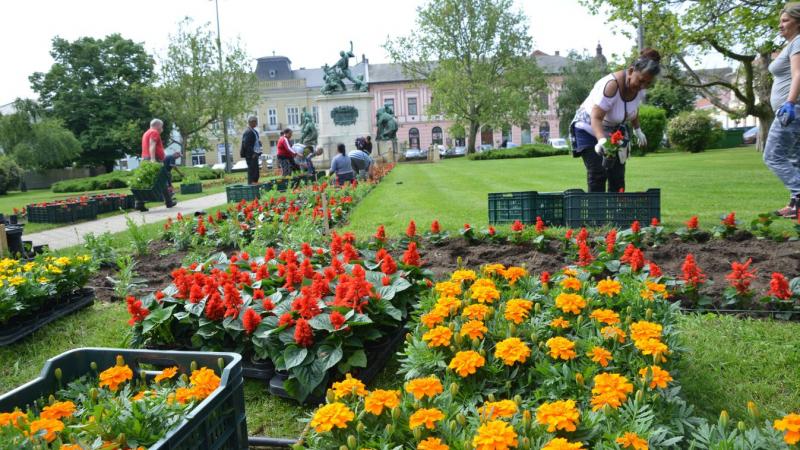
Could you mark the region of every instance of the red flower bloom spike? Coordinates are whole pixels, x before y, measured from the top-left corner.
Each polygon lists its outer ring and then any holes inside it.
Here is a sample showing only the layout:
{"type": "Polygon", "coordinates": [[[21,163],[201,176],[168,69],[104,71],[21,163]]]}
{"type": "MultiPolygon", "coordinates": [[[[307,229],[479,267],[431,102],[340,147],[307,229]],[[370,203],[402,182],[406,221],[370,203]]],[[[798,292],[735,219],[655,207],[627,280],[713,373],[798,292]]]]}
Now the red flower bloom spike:
{"type": "Polygon", "coordinates": [[[524,225],[519,220],[515,220],[512,225],[511,228],[512,231],[518,233],[523,231],[524,229],[524,225]]]}
{"type": "Polygon", "coordinates": [[[770,284],[770,288],[768,295],[776,298],[780,300],[789,300],[792,296],[792,292],[790,288],[789,282],[783,274],[777,272],[773,272],[771,277],[770,284]]]}
{"type": "Polygon", "coordinates": [[[540,282],[544,285],[548,284],[550,280],[551,275],[550,273],[545,271],[546,272],[542,272],[540,276],[540,282]]]}
{"type": "Polygon", "coordinates": [[[659,266],[655,263],[651,261],[647,263],[648,265],[649,273],[650,277],[655,278],[657,278],[663,276],[663,274],[659,266]]]}
{"type": "Polygon", "coordinates": [[[431,233],[435,234],[439,234],[441,231],[440,225],[438,221],[439,220],[434,220],[431,224],[431,233]]]}
{"type": "Polygon", "coordinates": [[[572,237],[574,232],[572,229],[568,229],[565,233],[565,238],[566,240],[570,240],[572,237]]]}
{"type": "Polygon", "coordinates": [[[402,260],[404,264],[411,266],[420,266],[420,257],[418,253],[416,242],[410,242],[406,251],[403,256],[402,260]]]}
{"type": "Polygon", "coordinates": [[[722,220],[722,224],[726,227],[730,228],[734,228],[736,227],[736,223],[735,212],[731,212],[723,219],[722,220]]]}
{"type": "Polygon", "coordinates": [[[338,311],[334,311],[329,315],[331,323],[334,329],[337,330],[341,328],[342,326],[346,321],[345,317],[340,313],[338,311]]]}
{"type": "Polygon", "coordinates": [[[594,259],[589,248],[584,241],[579,241],[579,250],[578,257],[579,255],[578,265],[582,267],[587,266],[591,263],[594,259]]]}
{"type": "Polygon", "coordinates": [[[617,130],[610,136],[610,140],[612,145],[619,145],[624,140],[624,136],[622,132],[619,130],[617,130]]]}
{"type": "Polygon", "coordinates": [[[606,236],[606,254],[613,254],[615,250],[616,241],[617,233],[616,229],[611,229],[606,236]]]}
{"type": "Polygon", "coordinates": [[[258,327],[262,320],[261,316],[251,308],[248,308],[245,312],[242,319],[244,329],[248,335],[253,333],[258,327]]]}
{"type": "Polygon", "coordinates": [[[541,217],[537,215],[535,226],[535,230],[537,234],[541,234],[545,231],[546,227],[541,217]]]}
{"type": "Polygon", "coordinates": [[[658,227],[660,224],[659,219],[655,217],[654,216],[651,220],[650,226],[653,227],[658,227]]]}
{"type": "Polygon", "coordinates": [[[699,226],[698,216],[692,216],[686,223],[686,225],[687,229],[692,230],[697,230],[699,226]]]}
{"type": "Polygon", "coordinates": [[[638,272],[644,265],[644,259],[643,254],[640,249],[639,249],[632,244],[629,244],[626,248],[624,252],[623,256],[619,261],[629,264],[633,272],[638,272]]]}
{"type": "Polygon", "coordinates": [[[638,220],[634,220],[632,223],[631,227],[631,231],[634,233],[640,233],[641,229],[641,228],[640,224],[638,220]]]}
{"type": "Polygon", "coordinates": [[[688,253],[682,266],[682,274],[681,278],[686,284],[688,286],[692,288],[696,288],[701,284],[705,282],[706,278],[705,274],[702,271],[696,264],[693,254],[688,253]]]}
{"type": "Polygon", "coordinates": [[[753,259],[749,258],[744,264],[734,261],[731,265],[732,272],[725,276],[729,282],[736,290],[738,294],[748,294],[752,280],[756,277],[755,270],[750,270],[750,265],[753,259]]]}
{"type": "Polygon", "coordinates": [[[130,320],[128,322],[129,325],[134,325],[135,323],[143,321],[149,314],[150,312],[147,308],[143,307],[141,301],[132,296],[128,296],[126,302],[127,300],[127,307],[128,311],[131,316],[130,320]]]}
{"type": "Polygon", "coordinates": [[[496,234],[496,229],[492,226],[490,225],[488,228],[488,232],[489,236],[495,236],[496,234]]]}
{"type": "Polygon", "coordinates": [[[384,225],[379,225],[376,232],[373,236],[376,240],[383,243],[387,240],[387,238],[384,225]]]}
{"type": "Polygon", "coordinates": [[[416,236],[416,225],[414,221],[415,220],[410,220],[406,230],[406,236],[410,238],[412,238],[416,236]]]}
{"type": "Polygon", "coordinates": [[[302,347],[309,347],[314,344],[313,331],[311,327],[305,319],[300,318],[297,321],[295,328],[294,339],[297,344],[302,347]]]}
{"type": "Polygon", "coordinates": [[[583,226],[580,230],[576,239],[579,242],[584,242],[584,244],[587,240],[589,235],[587,229],[583,226]]]}

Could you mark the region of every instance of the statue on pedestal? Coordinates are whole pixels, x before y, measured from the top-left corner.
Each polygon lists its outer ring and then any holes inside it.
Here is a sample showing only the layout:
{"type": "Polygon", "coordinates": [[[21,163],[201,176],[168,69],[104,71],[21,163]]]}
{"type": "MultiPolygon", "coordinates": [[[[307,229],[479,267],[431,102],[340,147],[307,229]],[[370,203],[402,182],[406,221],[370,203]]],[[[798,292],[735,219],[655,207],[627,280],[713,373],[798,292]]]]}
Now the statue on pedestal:
{"type": "Polygon", "coordinates": [[[350,51],[344,50],[340,52],[340,58],[331,68],[327,64],[323,67],[325,84],[321,90],[321,94],[329,95],[338,91],[344,92],[347,90],[344,81],[346,79],[353,83],[352,91],[365,92],[369,89],[364,81],[363,76],[354,77],[349,68],[349,59],[355,57],[353,50],[353,44],[350,40],[350,51]]]}
{"type": "Polygon", "coordinates": [[[304,109],[302,114],[300,143],[308,147],[314,147],[317,143],[318,135],[318,131],[315,124],[314,125],[313,115],[304,109]]]}
{"type": "Polygon", "coordinates": [[[398,127],[397,120],[393,113],[393,109],[390,105],[386,104],[383,107],[378,109],[376,115],[377,135],[375,140],[384,141],[395,140],[398,127]]]}

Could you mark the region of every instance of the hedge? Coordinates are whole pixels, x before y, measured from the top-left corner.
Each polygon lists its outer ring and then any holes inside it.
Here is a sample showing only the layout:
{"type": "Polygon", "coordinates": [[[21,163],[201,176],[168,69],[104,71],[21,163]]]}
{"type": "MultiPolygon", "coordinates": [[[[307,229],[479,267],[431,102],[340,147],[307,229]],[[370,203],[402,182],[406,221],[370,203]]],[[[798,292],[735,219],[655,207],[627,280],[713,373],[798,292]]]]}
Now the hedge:
{"type": "MultiPolygon", "coordinates": [[[[65,180],[52,184],[51,191],[58,193],[75,193],[109,189],[124,188],[129,186],[135,171],[116,171],[109,173],[100,175],[93,177],[65,180]]],[[[224,175],[224,171],[207,168],[180,167],[179,170],[188,176],[192,176],[202,180],[220,179],[224,175]]],[[[182,178],[177,172],[173,172],[173,182],[181,182],[182,178]]]]}
{"type": "Polygon", "coordinates": [[[467,157],[471,160],[489,160],[504,159],[527,158],[547,157],[552,156],[565,155],[570,153],[570,149],[557,149],[545,144],[527,144],[519,147],[486,151],[479,153],[472,154],[467,157]]]}

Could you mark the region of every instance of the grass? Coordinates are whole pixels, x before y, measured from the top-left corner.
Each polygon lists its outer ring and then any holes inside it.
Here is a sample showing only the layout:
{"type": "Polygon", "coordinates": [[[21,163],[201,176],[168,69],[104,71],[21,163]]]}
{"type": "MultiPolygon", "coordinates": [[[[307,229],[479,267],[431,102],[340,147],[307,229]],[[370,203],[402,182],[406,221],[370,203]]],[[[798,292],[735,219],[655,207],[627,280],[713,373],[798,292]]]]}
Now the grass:
{"type": "MultiPolygon", "coordinates": [[[[353,212],[348,229],[359,235],[371,235],[379,224],[384,224],[388,233],[396,235],[402,232],[411,218],[426,227],[436,217],[444,229],[455,230],[468,223],[481,229],[488,222],[487,193],[536,190],[542,192],[562,191],[569,188],[586,188],[585,170],[581,161],[570,156],[556,156],[545,158],[509,160],[473,161],[463,158],[449,160],[436,164],[400,164],[353,212]]],[[[655,188],[661,188],[662,221],[671,228],[680,227],[691,215],[698,215],[702,227],[710,227],[719,223],[719,215],[733,211],[747,224],[759,214],[785,206],[788,192],[761,161],[761,154],[748,147],[734,149],[716,150],[696,154],[678,153],[655,154],[632,158],[627,165],[627,191],[632,192],[655,188]]],[[[791,223],[787,220],[776,221],[776,227],[790,229],[791,223]]]]}

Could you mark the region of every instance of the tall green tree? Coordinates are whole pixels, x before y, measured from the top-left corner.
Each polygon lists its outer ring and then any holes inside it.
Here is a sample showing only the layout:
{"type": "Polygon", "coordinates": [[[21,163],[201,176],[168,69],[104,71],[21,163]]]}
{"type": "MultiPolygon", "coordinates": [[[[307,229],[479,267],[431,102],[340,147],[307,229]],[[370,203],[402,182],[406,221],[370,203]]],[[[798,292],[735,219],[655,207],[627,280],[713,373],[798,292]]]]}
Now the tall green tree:
{"type": "Polygon", "coordinates": [[[190,164],[189,149],[206,146],[205,131],[216,121],[240,116],[250,111],[257,101],[256,78],[250,67],[251,60],[238,42],[228,43],[222,52],[223,63],[220,70],[217,43],[208,24],[195,27],[189,17],[180,23],[177,32],[170,36],[170,43],[166,53],[159,61],[159,84],[151,91],[153,107],[170,120],[180,135],[184,164],[190,164]]]}
{"type": "Polygon", "coordinates": [[[594,13],[604,11],[609,14],[609,21],[623,25],[622,32],[630,34],[632,24],[644,23],[646,44],[657,48],[672,59],[684,73],[684,77],[674,73],[668,76],[675,82],[700,94],[721,110],[735,116],[753,116],[759,119],[760,125],[758,144],[761,149],[774,116],[769,100],[771,77],[767,69],[773,54],[782,44],[777,37],[779,14],[785,3],[773,0],[579,0],[594,13]],[[700,62],[710,55],[720,55],[738,67],[734,78],[714,76],[697,69],[700,62]],[[741,106],[734,106],[724,100],[728,91],[737,99],[741,106]],[[642,17],[638,17],[636,5],[642,2],[642,17]]]}
{"type": "Polygon", "coordinates": [[[82,148],[79,163],[90,166],[103,165],[109,171],[113,170],[114,161],[128,154],[139,154],[142,135],[153,116],[146,95],[146,88],[154,81],[154,61],[141,44],[124,38],[118,34],[113,34],[101,39],[83,37],[71,42],[59,37],[53,38],[51,54],[55,62],[47,73],[37,72],[30,76],[33,90],[39,94],[41,104],[57,118],[79,139],[82,148]]]}
{"type": "Polygon", "coordinates": [[[401,65],[406,74],[425,83],[431,88],[433,97],[427,115],[444,115],[466,130],[468,152],[474,152],[477,133],[481,126],[500,127],[507,124],[524,125],[530,123],[530,113],[540,106],[541,93],[547,88],[544,77],[531,56],[532,40],[529,34],[527,17],[513,6],[513,0],[432,0],[417,9],[417,24],[412,35],[388,41],[384,46],[393,60],[401,65]]]}
{"type": "Polygon", "coordinates": [[[606,66],[594,56],[583,54],[579,54],[573,51],[567,56],[571,63],[562,69],[562,85],[556,102],[559,119],[559,126],[562,136],[566,136],[569,130],[569,126],[582,102],[587,98],[595,83],[605,75],[607,71],[606,66]]]}
{"type": "Polygon", "coordinates": [[[64,127],[60,120],[44,116],[41,107],[33,101],[18,99],[15,103],[16,112],[0,117],[0,146],[5,154],[12,158],[22,167],[29,170],[39,170],[61,168],[69,165],[77,159],[81,152],[80,143],[71,132],[64,127]]]}
{"type": "Polygon", "coordinates": [[[684,85],[665,78],[660,78],[652,88],[647,91],[646,102],[664,110],[668,119],[676,116],[681,112],[693,110],[697,93],[684,85]]]}

